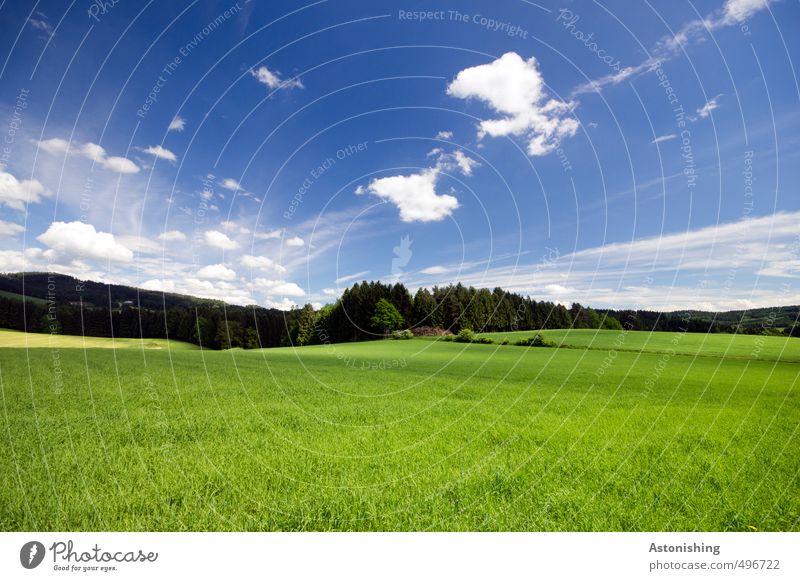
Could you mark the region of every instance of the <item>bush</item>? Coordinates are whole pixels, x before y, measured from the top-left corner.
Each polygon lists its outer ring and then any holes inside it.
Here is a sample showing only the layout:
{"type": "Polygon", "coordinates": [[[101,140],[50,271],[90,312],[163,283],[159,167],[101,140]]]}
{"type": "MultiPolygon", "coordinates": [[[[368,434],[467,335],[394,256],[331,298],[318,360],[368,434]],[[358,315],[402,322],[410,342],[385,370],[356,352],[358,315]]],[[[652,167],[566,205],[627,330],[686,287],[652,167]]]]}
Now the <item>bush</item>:
{"type": "Polygon", "coordinates": [[[507,345],[509,344],[509,340],[508,338],[504,338],[500,343],[500,345],[507,345]]]}
{"type": "Polygon", "coordinates": [[[397,340],[408,340],[414,338],[414,334],[410,330],[406,329],[405,330],[395,331],[392,333],[391,338],[397,340]]]}
{"type": "Polygon", "coordinates": [[[494,344],[494,340],[488,337],[478,337],[472,342],[476,343],[481,344],[494,344]]]}
{"type": "Polygon", "coordinates": [[[447,334],[441,337],[443,341],[451,342],[455,340],[455,335],[451,334],[447,334]]]}
{"type": "Polygon", "coordinates": [[[553,345],[547,341],[539,334],[534,335],[534,336],[519,340],[513,344],[517,346],[536,347],[548,347],[553,345]]]}
{"type": "Polygon", "coordinates": [[[454,340],[461,343],[470,343],[474,342],[476,337],[474,332],[470,329],[464,328],[459,331],[454,340]]]}

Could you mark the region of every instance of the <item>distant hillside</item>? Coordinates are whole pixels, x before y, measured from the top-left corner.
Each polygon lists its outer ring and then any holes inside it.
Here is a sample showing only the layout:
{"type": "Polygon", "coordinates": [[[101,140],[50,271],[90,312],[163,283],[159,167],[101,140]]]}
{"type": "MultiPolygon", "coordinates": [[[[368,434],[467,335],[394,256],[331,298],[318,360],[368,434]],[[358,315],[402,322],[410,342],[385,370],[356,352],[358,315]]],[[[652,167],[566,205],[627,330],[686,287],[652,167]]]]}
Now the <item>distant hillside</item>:
{"type": "Polygon", "coordinates": [[[32,272],[28,273],[0,274],[0,328],[31,332],[97,337],[171,339],[193,343],[212,349],[231,347],[255,348],[280,346],[287,343],[294,313],[254,306],[245,307],[184,295],[145,290],[126,286],[79,280],[63,274],[32,272]]]}
{"type": "Polygon", "coordinates": [[[719,312],[713,312],[694,310],[662,312],[643,310],[600,310],[618,320],[627,327],[636,330],[659,331],[673,331],[780,335],[797,333],[800,310],[800,305],[719,312]]]}
{"type": "Polygon", "coordinates": [[[167,338],[194,343],[212,349],[237,347],[251,348],[359,341],[383,338],[391,331],[408,328],[421,334],[468,329],[479,332],[494,332],[576,328],[707,333],[735,333],[800,336],[800,307],[794,306],[724,312],[685,311],[664,313],[641,310],[597,310],[574,303],[570,307],[501,290],[478,289],[457,284],[418,290],[413,296],[402,283],[386,284],[376,281],[355,283],[335,303],[316,311],[309,305],[289,312],[255,306],[244,307],[185,295],[144,290],[132,287],[79,280],[67,275],[32,272],[0,275],[0,328],[32,332],[116,338],[167,338]]]}
{"type": "Polygon", "coordinates": [[[59,304],[82,301],[85,307],[117,308],[129,301],[133,305],[148,309],[162,309],[183,308],[204,304],[221,303],[216,301],[178,294],[153,291],[127,286],[101,283],[92,281],[82,281],[71,276],[56,273],[34,272],[25,273],[0,274],[0,291],[20,295],[34,299],[45,299],[53,298],[59,304]]]}

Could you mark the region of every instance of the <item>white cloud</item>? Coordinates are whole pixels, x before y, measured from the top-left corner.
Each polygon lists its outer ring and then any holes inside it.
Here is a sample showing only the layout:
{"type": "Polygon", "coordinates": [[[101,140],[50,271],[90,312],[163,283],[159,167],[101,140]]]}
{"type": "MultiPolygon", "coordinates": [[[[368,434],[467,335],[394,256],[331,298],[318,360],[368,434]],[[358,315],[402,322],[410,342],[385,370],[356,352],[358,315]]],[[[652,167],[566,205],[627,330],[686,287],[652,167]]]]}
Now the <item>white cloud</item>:
{"type": "Polygon", "coordinates": [[[116,237],[117,241],[122,245],[136,252],[147,254],[159,254],[162,250],[162,246],[156,242],[149,238],[136,235],[124,235],[116,237]]]}
{"type": "Polygon", "coordinates": [[[276,89],[280,88],[284,89],[299,88],[305,88],[300,78],[292,78],[284,81],[279,72],[270,70],[267,66],[262,66],[255,70],[251,69],[249,73],[261,83],[272,89],[276,89]]]}
{"type": "Polygon", "coordinates": [[[248,290],[237,286],[231,282],[220,280],[211,281],[193,277],[183,277],[177,282],[171,278],[157,278],[148,280],[140,284],[141,288],[163,292],[177,292],[183,294],[227,302],[232,304],[243,305],[256,304],[248,290]]]}
{"type": "Polygon", "coordinates": [[[47,193],[43,185],[38,181],[34,179],[30,180],[18,180],[16,177],[0,168],[0,203],[16,210],[24,210],[26,203],[39,203],[47,193]]]}
{"type": "Polygon", "coordinates": [[[298,236],[293,236],[295,237],[288,238],[285,242],[287,246],[292,247],[300,247],[304,246],[305,242],[302,238],[298,236]]]}
{"type": "Polygon", "coordinates": [[[136,173],[139,171],[139,167],[132,161],[124,157],[116,156],[105,158],[99,162],[101,166],[113,172],[129,174],[136,173]]]}
{"type": "Polygon", "coordinates": [[[168,127],[168,131],[173,131],[182,132],[185,128],[186,124],[186,120],[177,114],[170,123],[168,127]]]}
{"type": "Polygon", "coordinates": [[[140,288],[147,290],[159,292],[176,292],[174,281],[168,280],[155,279],[151,279],[141,283],[140,288]]]}
{"type": "Polygon", "coordinates": [[[322,288],[322,293],[326,296],[335,296],[339,293],[336,289],[332,288],[324,288],[323,290],[322,288]]]}
{"type": "Polygon", "coordinates": [[[239,244],[235,241],[231,239],[225,234],[221,232],[213,230],[206,231],[204,235],[206,244],[210,246],[226,250],[232,250],[238,248],[239,244]]]}
{"type": "Polygon", "coordinates": [[[436,134],[435,139],[446,140],[452,140],[453,136],[453,132],[451,131],[440,131],[436,134]]]}
{"type": "Polygon", "coordinates": [[[305,291],[295,283],[282,280],[273,280],[261,278],[256,278],[253,282],[253,290],[260,291],[269,296],[275,295],[282,296],[305,296],[305,291]]]}
{"type": "Polygon", "coordinates": [[[451,271],[452,269],[444,266],[436,265],[437,266],[426,267],[420,271],[422,274],[435,275],[443,274],[451,271]]]}
{"type": "Polygon", "coordinates": [[[37,15],[41,18],[34,18],[32,17],[28,19],[28,22],[33,28],[44,32],[47,37],[50,38],[54,35],[54,30],[52,26],[45,18],[43,13],[37,11],[37,15]]]}
{"type": "Polygon", "coordinates": [[[62,255],[72,258],[86,258],[100,260],[109,260],[115,262],[130,262],[133,258],[133,252],[117,242],[112,234],[96,231],[93,225],[77,221],[72,222],[53,222],[46,231],[36,238],[41,242],[62,255]]]}
{"type": "Polygon", "coordinates": [[[38,143],[39,148],[52,155],[65,154],[70,150],[69,142],[60,138],[51,138],[51,139],[40,141],[38,143]]]}
{"type": "Polygon", "coordinates": [[[517,53],[508,52],[491,63],[468,68],[459,72],[446,90],[449,95],[463,99],[477,98],[504,117],[481,121],[479,137],[486,135],[494,136],[523,135],[528,139],[528,154],[532,156],[545,155],[556,149],[561,139],[575,135],[579,127],[578,121],[568,116],[575,104],[548,98],[544,80],[539,70],[537,60],[533,57],[524,61],[517,53]]]}
{"type": "Polygon", "coordinates": [[[348,275],[343,276],[336,279],[335,282],[338,285],[342,283],[352,281],[364,277],[370,273],[369,269],[364,271],[362,271],[348,275]]]}
{"type": "Polygon", "coordinates": [[[11,222],[0,220],[0,235],[9,237],[14,236],[21,233],[25,231],[25,229],[22,225],[11,222]]]}
{"type": "Polygon", "coordinates": [[[229,280],[235,280],[237,274],[233,270],[227,267],[223,264],[211,264],[213,265],[208,265],[201,268],[197,271],[197,276],[204,279],[229,280]]]}
{"type": "Polygon", "coordinates": [[[240,260],[241,265],[248,268],[264,271],[273,271],[281,273],[286,272],[287,269],[270,258],[261,256],[243,255],[240,260]]]}
{"type": "Polygon", "coordinates": [[[654,139],[649,143],[654,144],[672,140],[677,138],[677,134],[664,134],[666,135],[659,136],[654,139]]]}
{"type": "Polygon", "coordinates": [[[282,300],[276,301],[270,299],[266,299],[264,304],[267,308],[271,308],[285,311],[289,311],[298,308],[298,304],[287,297],[284,297],[282,300]]]}
{"type": "Polygon", "coordinates": [[[156,145],[141,149],[144,153],[152,155],[155,157],[167,160],[172,162],[176,162],[177,158],[175,154],[170,150],[165,148],[160,145],[156,145]]]}
{"type": "Polygon", "coordinates": [[[237,191],[242,190],[240,183],[236,180],[232,178],[225,178],[218,184],[226,189],[233,191],[237,191]]]}
{"type": "Polygon", "coordinates": [[[661,38],[650,52],[653,55],[638,65],[626,68],[619,72],[608,74],[580,85],[572,91],[572,95],[594,92],[599,92],[607,86],[619,84],[624,81],[654,69],[681,52],[682,48],[689,44],[703,39],[706,33],[717,29],[739,24],[766,8],[776,0],[727,0],[721,9],[713,12],[704,18],[695,19],[690,21],[682,27],[673,35],[668,35],[661,38]]]}
{"type": "Polygon", "coordinates": [[[718,22],[718,26],[736,24],[743,22],[759,11],[765,8],[775,0],[727,0],[722,9],[722,15],[718,22]]]}
{"type": "Polygon", "coordinates": [[[471,158],[466,155],[460,150],[456,150],[453,155],[458,166],[462,173],[466,176],[472,176],[473,168],[480,165],[477,161],[471,158]]]}
{"type": "Polygon", "coordinates": [[[236,234],[246,235],[251,233],[250,229],[237,223],[233,221],[223,221],[219,224],[226,230],[236,234]]]}
{"type": "Polygon", "coordinates": [[[366,189],[360,186],[354,193],[359,194],[368,192],[382,199],[390,201],[400,210],[400,219],[405,222],[421,221],[419,222],[438,221],[450,216],[459,205],[457,198],[447,194],[437,194],[436,187],[440,172],[440,168],[429,168],[419,173],[378,178],[371,181],[366,189]]]}
{"type": "Polygon", "coordinates": [[[114,156],[108,157],[104,148],[97,144],[89,142],[82,145],[71,145],[68,141],[58,138],[52,138],[50,139],[36,142],[41,150],[52,155],[79,155],[88,159],[94,162],[101,167],[119,173],[133,174],[139,172],[140,168],[133,162],[126,157],[114,156]]]}
{"type": "Polygon", "coordinates": [[[187,237],[183,232],[176,230],[171,230],[160,233],[158,236],[159,239],[165,241],[185,241],[187,237]]]}
{"type": "Polygon", "coordinates": [[[282,238],[283,234],[283,230],[279,229],[265,232],[258,232],[254,234],[254,238],[259,240],[278,239],[282,238]]]}
{"type": "Polygon", "coordinates": [[[722,95],[718,95],[713,98],[709,100],[706,104],[696,110],[697,113],[700,118],[706,118],[710,116],[712,111],[719,108],[718,101],[722,95]]]}
{"type": "Polygon", "coordinates": [[[800,211],[741,220],[675,233],[594,247],[562,255],[555,260],[526,267],[504,266],[476,269],[459,277],[463,284],[489,288],[500,286],[507,290],[567,303],[575,301],[599,307],[608,306],[671,310],[690,308],[717,310],[745,308],[743,301],[751,301],[750,305],[761,307],[800,303],[800,293],[785,286],[781,279],[798,276],[800,264],[800,238],[797,227],[800,222],[800,211]],[[649,277],[653,282],[644,284],[649,277]]]}

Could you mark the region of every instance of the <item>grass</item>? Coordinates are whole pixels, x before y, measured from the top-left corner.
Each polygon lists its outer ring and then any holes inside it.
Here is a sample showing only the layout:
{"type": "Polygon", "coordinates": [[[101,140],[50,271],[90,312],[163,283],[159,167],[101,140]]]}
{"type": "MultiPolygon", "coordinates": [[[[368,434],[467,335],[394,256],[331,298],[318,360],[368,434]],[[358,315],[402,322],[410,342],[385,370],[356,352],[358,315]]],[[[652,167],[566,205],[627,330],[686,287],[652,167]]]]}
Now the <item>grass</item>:
{"type": "Polygon", "coordinates": [[[162,349],[173,350],[192,350],[199,349],[196,345],[179,341],[174,341],[163,339],[133,339],[127,338],[115,339],[96,337],[86,337],[55,334],[33,333],[26,333],[18,331],[0,329],[0,348],[13,348],[88,349],[103,348],[158,350],[162,349]]]}
{"type": "MultiPolygon", "coordinates": [[[[795,338],[774,336],[754,335],[710,334],[601,330],[587,329],[542,330],[543,337],[559,346],[607,350],[659,353],[673,353],[682,355],[733,358],[752,360],[779,361],[800,363],[800,341],[795,338]]],[[[533,336],[535,331],[515,331],[517,332],[486,333],[478,334],[482,337],[488,337],[497,342],[507,339],[512,343],[517,340],[533,336]]]]}
{"type": "MultiPolygon", "coordinates": [[[[550,349],[413,340],[251,351],[96,349],[0,349],[0,438],[0,527],[5,530],[740,530],[796,530],[800,529],[798,364],[791,361],[705,355],[701,357],[609,350],[609,339],[590,348],[550,349]]],[[[747,353],[749,338],[735,337],[727,350],[717,341],[712,348],[747,353]]],[[[686,335],[679,347],[691,351],[697,338],[686,335]]],[[[577,344],[586,334],[564,334],[577,344]]]]}
{"type": "Polygon", "coordinates": [[[35,297],[28,296],[20,294],[7,291],[0,291],[0,297],[2,297],[22,301],[26,301],[31,303],[42,304],[47,304],[47,299],[35,297]]]}

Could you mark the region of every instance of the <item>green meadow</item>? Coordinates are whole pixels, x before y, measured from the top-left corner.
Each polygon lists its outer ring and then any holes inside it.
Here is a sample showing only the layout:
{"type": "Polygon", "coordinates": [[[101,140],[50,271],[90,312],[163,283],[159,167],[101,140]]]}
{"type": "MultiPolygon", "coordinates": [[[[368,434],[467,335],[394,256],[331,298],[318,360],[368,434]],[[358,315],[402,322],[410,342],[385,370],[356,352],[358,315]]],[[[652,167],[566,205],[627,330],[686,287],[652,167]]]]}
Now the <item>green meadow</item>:
{"type": "Polygon", "coordinates": [[[107,340],[0,333],[0,438],[0,526],[4,530],[319,530],[656,531],[685,530],[763,531],[800,529],[800,396],[800,340],[771,337],[594,331],[545,331],[545,338],[562,347],[464,344],[434,340],[397,340],[280,349],[209,351],[167,341],[124,342],[107,340]]]}

